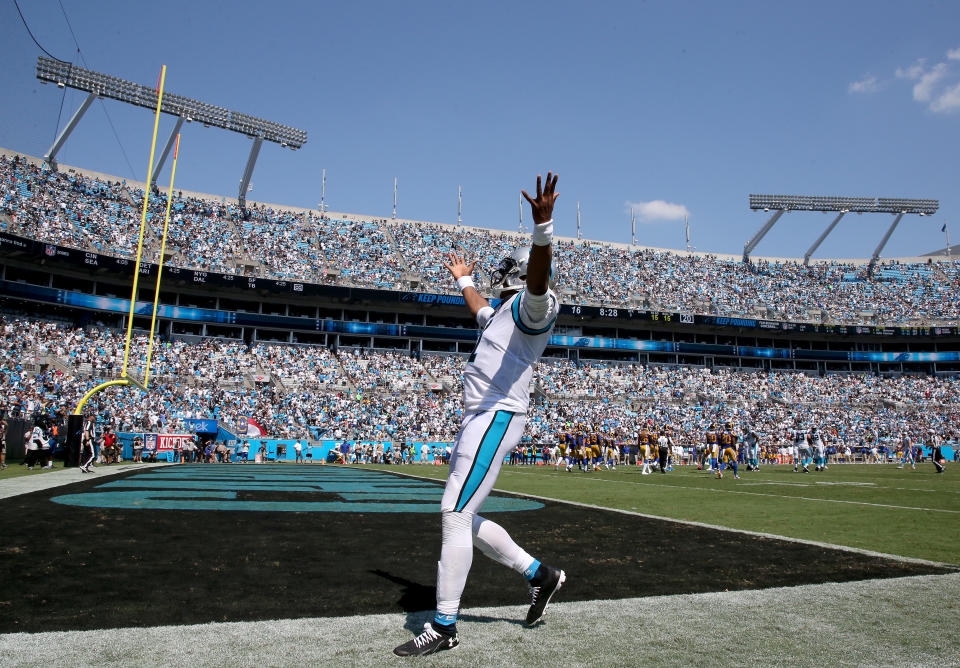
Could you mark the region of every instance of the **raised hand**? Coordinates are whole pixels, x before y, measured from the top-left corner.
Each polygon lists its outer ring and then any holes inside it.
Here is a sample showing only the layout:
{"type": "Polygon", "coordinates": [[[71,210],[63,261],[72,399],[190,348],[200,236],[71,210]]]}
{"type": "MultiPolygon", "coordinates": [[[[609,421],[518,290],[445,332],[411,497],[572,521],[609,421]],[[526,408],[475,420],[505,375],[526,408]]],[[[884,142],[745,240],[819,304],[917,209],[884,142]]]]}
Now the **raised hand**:
{"type": "Polygon", "coordinates": [[[541,175],[537,176],[536,198],[531,198],[525,190],[522,190],[522,194],[531,206],[532,213],[535,224],[539,224],[544,223],[552,219],[552,212],[558,193],[555,192],[558,176],[548,172],[545,186],[541,188],[541,175]]]}
{"type": "Polygon", "coordinates": [[[454,252],[447,254],[447,262],[443,263],[444,267],[452,274],[454,281],[464,276],[471,276],[477,261],[475,260],[467,264],[464,257],[454,252]]]}

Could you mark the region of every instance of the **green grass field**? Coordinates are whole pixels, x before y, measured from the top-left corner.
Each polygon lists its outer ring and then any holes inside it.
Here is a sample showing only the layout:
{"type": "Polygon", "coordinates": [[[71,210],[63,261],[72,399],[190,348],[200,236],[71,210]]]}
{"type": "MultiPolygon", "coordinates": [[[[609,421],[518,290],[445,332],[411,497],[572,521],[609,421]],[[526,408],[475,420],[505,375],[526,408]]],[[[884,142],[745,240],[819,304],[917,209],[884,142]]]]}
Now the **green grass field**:
{"type": "MultiPolygon", "coordinates": [[[[504,466],[495,487],[499,490],[552,498],[663,517],[852,547],[895,555],[960,565],[960,467],[948,467],[946,474],[936,475],[932,463],[918,465],[917,470],[897,469],[895,464],[834,464],[826,472],[794,473],[791,466],[765,466],[758,472],[742,472],[740,481],[727,474],[722,481],[694,467],[680,467],[666,474],[641,475],[639,467],[620,467],[615,471],[568,473],[550,466],[504,466]]],[[[447,467],[409,465],[369,467],[440,479],[446,478],[447,467]]]]}

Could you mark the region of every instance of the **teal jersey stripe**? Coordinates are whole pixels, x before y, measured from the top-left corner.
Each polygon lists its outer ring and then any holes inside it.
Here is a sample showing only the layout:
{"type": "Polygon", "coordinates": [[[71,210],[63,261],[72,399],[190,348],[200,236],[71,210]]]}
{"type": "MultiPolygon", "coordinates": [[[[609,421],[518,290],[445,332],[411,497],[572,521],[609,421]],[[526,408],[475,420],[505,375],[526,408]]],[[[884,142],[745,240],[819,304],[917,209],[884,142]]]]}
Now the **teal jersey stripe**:
{"type": "Polygon", "coordinates": [[[462,489],[455,507],[455,511],[460,512],[470,501],[484,479],[495,457],[514,414],[508,411],[498,410],[483,436],[481,443],[462,489]]]}
{"type": "Polygon", "coordinates": [[[514,300],[512,306],[512,311],[513,319],[518,328],[523,333],[530,335],[537,335],[546,333],[550,331],[556,321],[556,317],[552,320],[544,327],[540,329],[534,329],[524,324],[521,319],[519,310],[520,306],[520,301],[523,291],[521,291],[514,300]]]}

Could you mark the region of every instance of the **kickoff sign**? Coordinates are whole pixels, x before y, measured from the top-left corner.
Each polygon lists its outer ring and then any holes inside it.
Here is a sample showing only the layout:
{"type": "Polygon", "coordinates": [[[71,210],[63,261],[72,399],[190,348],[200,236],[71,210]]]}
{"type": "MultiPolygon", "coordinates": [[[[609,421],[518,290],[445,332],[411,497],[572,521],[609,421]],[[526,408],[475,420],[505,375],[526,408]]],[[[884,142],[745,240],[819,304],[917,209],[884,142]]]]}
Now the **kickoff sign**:
{"type": "Polygon", "coordinates": [[[163,434],[149,433],[144,435],[144,442],[145,450],[155,450],[158,452],[172,452],[182,448],[182,446],[189,442],[193,442],[194,434],[163,434]]]}

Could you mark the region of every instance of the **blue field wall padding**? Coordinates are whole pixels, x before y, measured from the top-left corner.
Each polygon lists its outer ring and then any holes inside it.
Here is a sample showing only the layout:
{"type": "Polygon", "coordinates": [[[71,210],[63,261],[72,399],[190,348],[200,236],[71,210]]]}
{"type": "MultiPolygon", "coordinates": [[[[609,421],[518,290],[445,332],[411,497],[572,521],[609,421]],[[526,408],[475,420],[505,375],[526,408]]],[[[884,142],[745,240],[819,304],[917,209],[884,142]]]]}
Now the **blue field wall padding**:
{"type": "MultiPolygon", "coordinates": [[[[227,439],[223,440],[231,450],[231,462],[241,461],[238,452],[244,440],[248,440],[250,444],[249,461],[254,462],[262,444],[266,447],[265,462],[296,462],[296,454],[294,445],[298,439],[277,439],[252,438],[235,440],[227,439]]],[[[349,455],[357,444],[364,445],[382,445],[386,450],[392,447],[391,442],[385,441],[324,440],[318,445],[309,445],[305,439],[300,439],[303,449],[304,461],[317,463],[327,461],[331,452],[334,448],[346,446],[348,450],[344,453],[349,462],[349,455]]],[[[432,463],[434,459],[433,452],[444,452],[448,446],[452,446],[451,442],[436,442],[412,441],[408,443],[413,450],[415,462],[421,462],[421,448],[425,443],[431,451],[426,460],[432,463]]],[[[127,461],[133,459],[133,440],[139,435],[146,443],[150,434],[142,432],[117,432],[122,446],[122,458],[127,461]]],[[[173,462],[175,457],[174,453],[169,451],[159,451],[157,460],[173,462]]]]}

